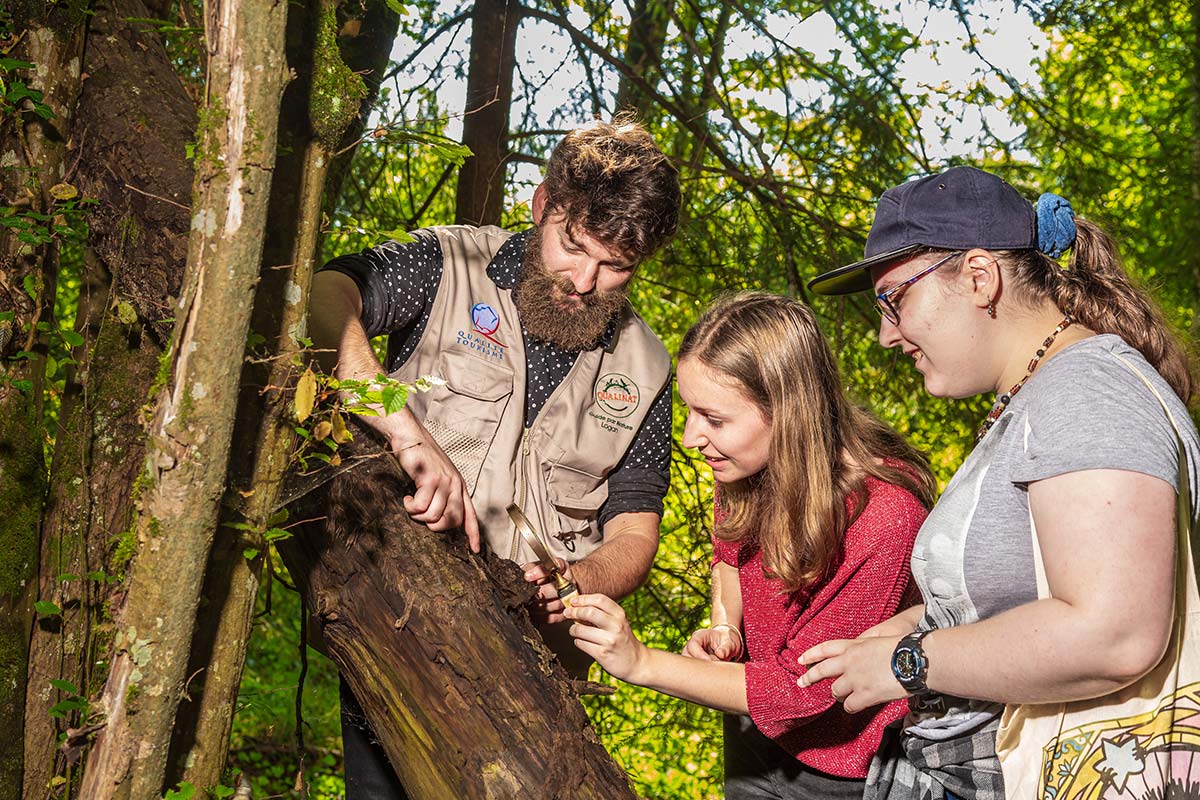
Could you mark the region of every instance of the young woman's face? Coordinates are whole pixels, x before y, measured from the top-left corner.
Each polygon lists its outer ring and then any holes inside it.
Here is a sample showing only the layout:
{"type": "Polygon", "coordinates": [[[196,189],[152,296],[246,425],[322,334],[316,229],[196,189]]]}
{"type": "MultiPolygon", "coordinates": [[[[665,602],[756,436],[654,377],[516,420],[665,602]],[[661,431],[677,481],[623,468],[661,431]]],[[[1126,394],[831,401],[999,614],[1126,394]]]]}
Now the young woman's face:
{"type": "Polygon", "coordinates": [[[768,463],[772,424],[759,407],[749,397],[740,383],[723,373],[712,370],[696,358],[688,357],[679,362],[677,373],[678,389],[681,397],[689,408],[682,441],[684,446],[698,450],[713,471],[714,477],[720,483],[731,483],[751,476],[763,470],[768,463]]]}
{"type": "MultiPolygon", "coordinates": [[[[899,315],[899,324],[881,317],[879,340],[885,348],[900,347],[904,354],[912,358],[916,369],[923,375],[927,392],[938,397],[964,397],[994,390],[994,382],[985,374],[988,369],[979,321],[982,315],[964,292],[959,291],[952,276],[948,281],[939,270],[899,290],[890,300],[899,315]]],[[[932,263],[934,256],[920,256],[893,265],[872,269],[871,274],[875,293],[881,293],[917,274],[932,263]]],[[[952,271],[956,267],[949,263],[944,269],[952,271]]]]}

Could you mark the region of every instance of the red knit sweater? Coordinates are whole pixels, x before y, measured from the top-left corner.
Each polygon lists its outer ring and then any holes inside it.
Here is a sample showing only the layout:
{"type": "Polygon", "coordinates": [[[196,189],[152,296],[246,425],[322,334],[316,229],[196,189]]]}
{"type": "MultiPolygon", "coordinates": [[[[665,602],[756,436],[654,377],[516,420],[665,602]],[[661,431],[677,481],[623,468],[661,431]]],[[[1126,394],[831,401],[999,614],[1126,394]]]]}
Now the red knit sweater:
{"type": "Polygon", "coordinates": [[[899,701],[851,715],[831,698],[829,679],[801,690],[796,681],[806,671],[796,660],[807,649],[829,639],[853,639],[868,628],[894,615],[914,600],[909,561],[915,536],[927,513],[918,500],[904,489],[867,477],[868,503],[859,517],[845,532],[843,560],[830,580],[793,593],[784,593],[779,581],[764,577],[761,552],[756,545],[724,542],[714,538],[714,558],[738,568],[743,606],[743,627],[746,645],[746,687],[750,716],[760,730],[803,763],[827,774],[865,779],[869,764],[880,743],[883,727],[907,713],[906,703],[899,701]]]}

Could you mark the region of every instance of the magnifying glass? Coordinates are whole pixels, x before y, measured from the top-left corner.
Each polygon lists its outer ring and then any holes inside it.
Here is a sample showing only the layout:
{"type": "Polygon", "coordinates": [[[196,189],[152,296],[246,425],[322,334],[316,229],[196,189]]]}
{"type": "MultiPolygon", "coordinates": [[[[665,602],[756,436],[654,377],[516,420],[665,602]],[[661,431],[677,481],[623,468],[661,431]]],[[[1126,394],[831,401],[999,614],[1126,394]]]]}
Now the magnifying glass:
{"type": "Polygon", "coordinates": [[[557,563],[549,553],[536,533],[530,521],[518,505],[510,504],[507,508],[507,513],[524,541],[532,551],[536,559],[553,578],[559,599],[566,605],[570,605],[570,601],[579,594],[578,590],[575,584],[562,575],[558,568],[557,563]]]}

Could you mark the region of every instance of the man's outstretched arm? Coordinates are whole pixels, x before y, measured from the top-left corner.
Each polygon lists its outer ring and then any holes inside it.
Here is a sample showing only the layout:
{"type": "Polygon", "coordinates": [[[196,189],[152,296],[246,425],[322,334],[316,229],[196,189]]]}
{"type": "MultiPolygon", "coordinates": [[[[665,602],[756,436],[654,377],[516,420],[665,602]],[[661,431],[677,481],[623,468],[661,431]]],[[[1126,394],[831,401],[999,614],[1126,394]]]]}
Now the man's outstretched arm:
{"type": "MultiPolygon", "coordinates": [[[[450,530],[462,526],[473,551],[478,552],[480,535],[475,512],[464,480],[445,454],[408,408],[392,414],[364,415],[361,420],[384,435],[401,466],[416,484],[416,494],[404,498],[405,509],[413,519],[436,531],[450,530]]],[[[361,321],[362,302],[356,280],[341,272],[326,269],[314,275],[309,327],[321,368],[340,379],[370,381],[386,371],[375,355],[361,321]]]]}

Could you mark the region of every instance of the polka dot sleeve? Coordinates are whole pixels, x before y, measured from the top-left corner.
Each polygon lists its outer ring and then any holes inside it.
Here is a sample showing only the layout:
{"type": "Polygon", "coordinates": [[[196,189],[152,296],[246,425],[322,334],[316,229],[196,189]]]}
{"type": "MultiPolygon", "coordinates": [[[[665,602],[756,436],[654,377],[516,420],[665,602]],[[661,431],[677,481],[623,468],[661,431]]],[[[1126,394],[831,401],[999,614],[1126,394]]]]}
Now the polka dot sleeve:
{"type": "Polygon", "coordinates": [[[358,286],[363,306],[361,321],[369,339],[410,326],[423,329],[442,273],[442,251],[436,236],[429,231],[416,231],[414,242],[402,243],[390,241],[356,254],[340,256],[327,263],[322,269],[339,271],[351,277],[358,286]]]}
{"type": "Polygon", "coordinates": [[[599,514],[601,528],[612,518],[622,513],[651,512],[661,515],[663,511],[663,500],[669,485],[672,403],[671,388],[669,383],[656,398],[639,431],[625,456],[608,478],[609,496],[599,514]]]}

